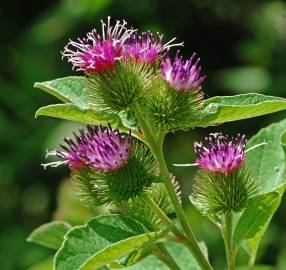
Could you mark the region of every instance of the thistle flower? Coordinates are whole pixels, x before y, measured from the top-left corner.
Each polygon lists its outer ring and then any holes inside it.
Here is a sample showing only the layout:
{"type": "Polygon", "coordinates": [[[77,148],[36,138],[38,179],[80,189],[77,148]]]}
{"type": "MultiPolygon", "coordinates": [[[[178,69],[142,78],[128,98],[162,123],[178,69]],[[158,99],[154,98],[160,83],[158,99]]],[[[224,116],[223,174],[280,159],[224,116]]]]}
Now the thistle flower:
{"type": "Polygon", "coordinates": [[[242,165],[245,159],[245,151],[246,139],[244,135],[242,137],[239,133],[235,138],[229,138],[227,135],[225,136],[220,133],[215,133],[206,138],[204,142],[194,144],[195,151],[197,155],[196,163],[203,169],[212,172],[229,173],[238,168],[242,165]]]}
{"type": "Polygon", "coordinates": [[[63,53],[62,51],[63,58],[66,57],[76,70],[81,70],[87,72],[101,72],[105,70],[114,68],[115,64],[117,60],[121,59],[122,55],[122,45],[125,41],[135,30],[126,28],[127,23],[123,20],[122,22],[117,20],[115,25],[111,27],[110,16],[107,19],[107,24],[102,21],[102,34],[100,35],[95,28],[91,32],[87,33],[86,37],[81,39],[79,37],[77,41],[71,41],[65,46],[63,53]]]}
{"type": "Polygon", "coordinates": [[[180,92],[184,92],[189,91],[196,90],[200,88],[200,84],[205,80],[205,76],[201,76],[201,67],[197,65],[199,64],[200,58],[199,58],[194,62],[196,57],[196,53],[193,54],[189,60],[184,61],[178,50],[175,59],[172,64],[171,58],[167,58],[162,61],[161,69],[161,73],[163,78],[175,91],[180,92]]]}
{"type": "Polygon", "coordinates": [[[76,192],[80,196],[82,201],[88,206],[101,205],[106,203],[110,203],[127,201],[136,197],[151,187],[153,183],[161,182],[159,169],[148,147],[134,139],[132,142],[132,152],[128,159],[128,163],[117,170],[95,170],[90,167],[86,167],[80,170],[74,170],[72,173],[72,178],[76,192]]]}
{"type": "Polygon", "coordinates": [[[87,126],[87,132],[80,128],[79,135],[74,133],[75,140],[68,138],[64,138],[65,145],[61,145],[61,148],[65,151],[56,150],[47,154],[47,156],[57,156],[61,161],[52,162],[44,165],[44,167],[50,166],[55,167],[62,164],[68,165],[73,171],[87,166],[99,171],[113,171],[119,169],[127,163],[131,150],[130,143],[131,145],[131,138],[130,134],[126,139],[118,131],[114,131],[111,127],[94,126],[96,127],[87,126]]]}
{"type": "Polygon", "coordinates": [[[182,46],[184,43],[173,43],[176,38],[171,39],[170,41],[164,44],[163,35],[158,33],[154,36],[150,31],[143,33],[139,35],[135,33],[130,36],[126,41],[123,46],[123,54],[125,59],[129,59],[129,58],[148,64],[154,63],[166,53],[171,47],[176,46],[182,46]]]}
{"type": "Polygon", "coordinates": [[[259,191],[256,180],[245,164],[244,165],[246,150],[245,151],[246,139],[244,135],[242,137],[239,133],[236,137],[230,138],[226,135],[225,136],[220,133],[215,133],[206,138],[203,143],[195,143],[195,151],[197,155],[196,164],[200,169],[195,176],[195,182],[193,188],[192,199],[197,208],[201,210],[203,214],[223,214],[231,212],[240,212],[245,208],[247,200],[256,195],[259,191]]]}

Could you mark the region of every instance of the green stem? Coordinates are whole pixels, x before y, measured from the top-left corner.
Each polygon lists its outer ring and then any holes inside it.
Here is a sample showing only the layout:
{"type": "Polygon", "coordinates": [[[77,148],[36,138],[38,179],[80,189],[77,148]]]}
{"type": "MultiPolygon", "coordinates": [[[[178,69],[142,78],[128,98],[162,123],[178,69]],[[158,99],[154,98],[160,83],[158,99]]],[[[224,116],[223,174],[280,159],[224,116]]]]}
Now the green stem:
{"type": "Polygon", "coordinates": [[[175,235],[181,238],[184,236],[181,233],[171,220],[170,220],[164,212],[156,203],[147,192],[146,194],[146,192],[141,195],[144,200],[153,211],[161,220],[161,221],[167,225],[167,226],[172,227],[172,231],[174,234],[175,235]]]}
{"type": "Polygon", "coordinates": [[[158,137],[153,133],[153,130],[149,122],[145,120],[145,118],[142,114],[139,107],[137,110],[137,115],[139,119],[140,125],[141,128],[152,153],[158,165],[162,175],[165,182],[164,184],[172,202],[177,216],[185,233],[187,237],[185,244],[192,254],[200,266],[204,270],[211,270],[213,269],[209,262],[201,250],[190,226],[181,204],[178,198],[175,190],[164,158],[162,146],[163,142],[163,137],[162,135],[159,141],[158,137]]]}
{"type": "Polygon", "coordinates": [[[157,246],[157,251],[155,252],[155,256],[169,267],[169,269],[174,270],[181,270],[181,269],[177,264],[176,262],[171,255],[164,245],[162,243],[158,243],[157,246]]]}
{"type": "Polygon", "coordinates": [[[225,214],[224,220],[224,224],[222,227],[222,233],[225,245],[226,256],[227,258],[228,270],[234,270],[235,268],[235,255],[233,242],[232,231],[233,215],[230,211],[230,213],[225,214]]]}
{"type": "Polygon", "coordinates": [[[172,183],[168,169],[164,159],[162,149],[160,149],[157,153],[153,153],[158,163],[164,178],[165,182],[165,186],[173,204],[178,218],[185,233],[187,238],[185,244],[191,252],[198,263],[202,269],[211,270],[212,268],[210,264],[204,255],[200,248],[193,232],[189,224],[189,222],[185,214],[172,183]]]}

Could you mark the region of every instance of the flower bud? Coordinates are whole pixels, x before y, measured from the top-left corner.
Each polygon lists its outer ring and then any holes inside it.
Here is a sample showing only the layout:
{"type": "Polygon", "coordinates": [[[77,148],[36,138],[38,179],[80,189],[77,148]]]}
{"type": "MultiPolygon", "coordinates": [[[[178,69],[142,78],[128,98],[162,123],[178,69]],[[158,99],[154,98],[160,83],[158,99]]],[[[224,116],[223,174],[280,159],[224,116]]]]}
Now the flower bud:
{"type": "Polygon", "coordinates": [[[162,78],[158,77],[152,82],[152,90],[154,91],[149,91],[150,95],[143,102],[142,107],[145,106],[146,110],[152,120],[155,124],[158,130],[166,133],[171,131],[180,130],[186,130],[194,126],[200,118],[202,114],[202,108],[203,92],[199,90],[191,91],[187,91],[179,93],[176,91],[174,91],[162,78]]]}
{"type": "Polygon", "coordinates": [[[201,76],[201,67],[197,65],[199,65],[200,57],[194,62],[196,56],[195,52],[190,59],[185,61],[183,59],[180,55],[178,50],[175,60],[172,62],[169,58],[163,59],[161,67],[161,73],[163,78],[171,87],[175,91],[180,93],[182,92],[195,91],[199,89],[201,84],[204,80],[206,76],[201,76]]]}

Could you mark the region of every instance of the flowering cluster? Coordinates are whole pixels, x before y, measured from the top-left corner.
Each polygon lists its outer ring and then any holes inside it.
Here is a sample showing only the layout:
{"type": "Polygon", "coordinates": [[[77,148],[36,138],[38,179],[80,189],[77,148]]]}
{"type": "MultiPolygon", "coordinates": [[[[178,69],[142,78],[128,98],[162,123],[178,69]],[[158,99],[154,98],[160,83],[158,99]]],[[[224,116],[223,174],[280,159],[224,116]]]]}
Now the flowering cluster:
{"type": "Polygon", "coordinates": [[[225,136],[220,133],[215,133],[205,138],[204,142],[194,144],[195,151],[197,155],[196,161],[199,167],[206,170],[213,172],[229,173],[241,166],[245,159],[245,150],[246,140],[245,135],[241,136],[239,133],[235,138],[229,138],[228,135],[225,136]]]}
{"type": "Polygon", "coordinates": [[[111,171],[119,169],[127,162],[131,152],[131,145],[130,143],[131,139],[130,135],[125,139],[120,132],[114,130],[110,127],[94,126],[87,126],[87,132],[80,128],[79,135],[74,133],[75,140],[68,138],[64,139],[65,144],[61,146],[62,150],[56,150],[48,153],[47,156],[57,156],[61,160],[43,165],[46,166],[57,166],[65,163],[70,169],[75,170],[88,166],[99,171],[111,171]]]}
{"type": "MultiPolygon", "coordinates": [[[[146,228],[154,241],[149,241],[150,249],[138,245],[139,250],[131,250],[127,260],[116,260],[114,267],[121,268],[135,263],[134,258],[143,258],[152,254],[161,238],[182,240],[193,254],[202,269],[212,269],[196,241],[183,211],[180,185],[168,170],[164,158],[162,147],[166,133],[202,126],[209,126],[216,121],[208,121],[213,112],[208,114],[201,85],[206,78],[201,72],[200,60],[195,53],[188,59],[183,59],[178,50],[174,60],[167,55],[172,46],[182,46],[184,43],[175,43],[175,37],[165,44],[163,35],[158,33],[154,35],[149,31],[139,34],[134,28],[128,28],[126,22],[117,20],[113,26],[110,16],[103,23],[101,33],[94,29],[83,38],[68,43],[61,55],[72,64],[74,69],[84,72],[84,77],[62,78],[47,83],[56,89],[49,92],[68,104],[59,104],[48,110],[46,106],[37,111],[36,115],[44,115],[84,122],[92,120],[115,123],[122,130],[131,129],[129,134],[124,135],[110,126],[104,127],[100,125],[90,126],[74,134],[74,138],[65,138],[59,149],[49,152],[46,156],[54,156],[58,160],[42,166],[56,167],[63,164],[70,168],[73,187],[81,202],[90,208],[108,203],[107,211],[119,213],[119,215],[97,217],[84,226],[74,229],[85,237],[90,237],[86,231],[91,226],[93,230],[100,219],[100,231],[112,224],[112,231],[116,234],[110,242],[115,248],[117,240],[123,240],[127,237],[144,233],[146,228]],[[175,222],[170,219],[176,216],[180,220],[182,230],[178,229],[175,222]],[[123,231],[122,238],[118,239],[116,230],[123,231]],[[58,107],[63,108],[58,114],[58,107]],[[124,216],[132,218],[128,221],[124,216]]],[[[259,190],[255,179],[245,163],[247,152],[266,143],[260,143],[246,150],[246,137],[239,134],[233,138],[219,133],[212,133],[201,142],[195,142],[194,149],[196,156],[195,163],[181,165],[198,167],[194,180],[193,191],[190,198],[197,208],[219,226],[224,237],[227,254],[228,269],[235,269],[235,256],[239,246],[248,236],[242,233],[247,223],[251,224],[258,217],[250,218],[254,206],[259,210],[266,203],[270,193],[257,196],[259,190]],[[245,211],[242,215],[236,215],[236,224],[233,224],[233,213],[245,211]]],[[[77,257],[76,250],[67,256],[73,230],[65,235],[64,241],[55,258],[55,269],[82,268],[89,267],[92,261],[94,267],[103,265],[87,258],[79,258],[74,266],[72,255],[77,257]]],[[[158,256],[166,265],[178,269],[177,263],[162,250],[164,256],[158,256]]],[[[36,243],[40,230],[30,237],[36,243]]],[[[115,258],[104,261],[109,266],[115,258]]],[[[235,116],[220,121],[236,120],[235,116]]],[[[280,200],[277,190],[273,194],[280,200]]],[[[113,246],[102,246],[111,250],[113,246]]],[[[77,242],[81,244],[81,236],[77,242]]],[[[250,97],[240,97],[245,100],[250,97]]]]}
{"type": "Polygon", "coordinates": [[[76,70],[80,70],[89,73],[99,73],[114,69],[117,61],[127,61],[131,60],[149,65],[154,63],[158,63],[163,58],[161,69],[161,73],[164,79],[174,90],[183,92],[193,90],[199,88],[205,77],[201,75],[201,67],[198,66],[199,59],[194,63],[195,54],[188,60],[185,61],[177,54],[173,64],[167,54],[171,47],[184,45],[181,43],[174,43],[176,38],[171,39],[168,43],[164,43],[163,35],[158,33],[154,36],[150,31],[139,34],[132,28],[128,29],[126,21],[117,21],[113,27],[109,16],[106,23],[102,21],[102,31],[101,36],[96,29],[88,33],[84,38],[69,42],[62,53],[63,57],[68,59],[76,70]]]}

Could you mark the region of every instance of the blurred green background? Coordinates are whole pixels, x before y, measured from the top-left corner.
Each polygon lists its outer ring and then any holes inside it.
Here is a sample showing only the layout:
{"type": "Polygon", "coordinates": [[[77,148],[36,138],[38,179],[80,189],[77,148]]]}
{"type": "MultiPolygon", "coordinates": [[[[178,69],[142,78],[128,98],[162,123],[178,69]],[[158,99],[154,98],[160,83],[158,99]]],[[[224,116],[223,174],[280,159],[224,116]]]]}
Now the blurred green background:
{"type": "MultiPolygon", "coordinates": [[[[78,224],[91,217],[92,213],[82,207],[71,193],[69,183],[62,180],[69,176],[66,168],[50,168],[45,171],[40,164],[45,161],[45,151],[56,146],[63,136],[68,135],[78,124],[47,118],[34,118],[35,110],[41,106],[57,102],[53,97],[33,88],[34,81],[43,81],[73,74],[70,65],[62,61],[60,53],[69,38],[73,39],[100,25],[99,20],[111,15],[113,18],[126,19],[133,27],[141,29],[164,32],[167,39],[177,36],[179,41],[184,40],[183,54],[189,57],[194,50],[199,54],[204,73],[208,76],[203,86],[207,97],[218,95],[230,95],[248,92],[255,92],[286,97],[286,3],[281,1],[233,0],[184,0],[180,1],[164,0],[77,0],[24,1],[11,0],[1,1],[0,8],[1,31],[0,42],[0,178],[0,241],[1,245],[0,252],[1,270],[50,270],[50,260],[44,260],[52,254],[47,250],[24,241],[33,228],[54,218],[65,219],[73,224],[78,224]]],[[[239,132],[245,133],[249,137],[268,124],[286,117],[285,111],[276,114],[205,129],[197,129],[193,131],[168,136],[165,147],[168,164],[183,185],[183,195],[187,196],[191,189],[193,171],[188,168],[172,168],[171,163],[186,163],[194,160],[192,147],[194,140],[200,140],[206,133],[223,130],[231,134],[239,132]]],[[[274,269],[286,270],[286,200],[284,200],[263,240],[258,259],[261,264],[276,265],[274,269]]],[[[224,255],[223,244],[216,229],[203,218],[192,207],[187,210],[199,239],[204,239],[209,246],[210,260],[215,263],[215,269],[224,269],[224,255]]],[[[243,262],[243,255],[239,260],[243,262]]]]}

